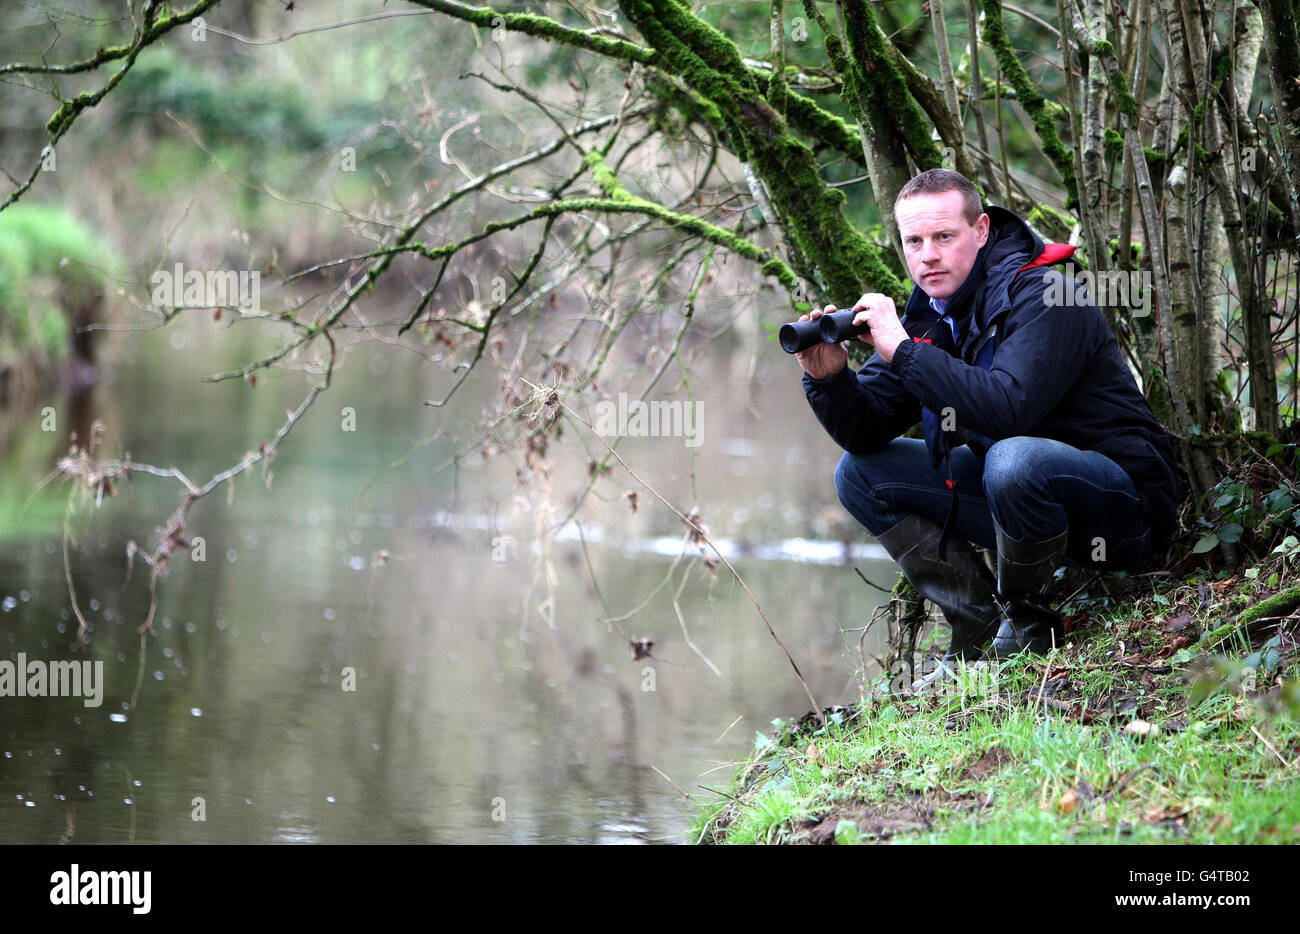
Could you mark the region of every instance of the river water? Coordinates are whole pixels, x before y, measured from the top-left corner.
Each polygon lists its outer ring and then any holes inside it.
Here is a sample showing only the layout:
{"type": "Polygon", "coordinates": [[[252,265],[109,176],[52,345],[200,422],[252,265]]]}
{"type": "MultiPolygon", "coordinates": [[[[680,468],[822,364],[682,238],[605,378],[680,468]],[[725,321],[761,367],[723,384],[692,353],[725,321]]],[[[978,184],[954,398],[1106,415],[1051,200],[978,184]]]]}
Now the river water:
{"type": "MultiPolygon", "coordinates": [[[[44,410],[0,415],[0,659],[102,661],[102,696],[97,707],[82,697],[0,697],[0,843],[683,842],[694,809],[776,716],[796,718],[809,709],[807,698],[749,599],[724,566],[705,568],[680,519],[615,463],[569,523],[539,538],[538,527],[558,524],[586,483],[588,454],[571,434],[550,449],[549,474],[517,479],[524,458],[507,450],[483,460],[476,426],[500,373],[476,373],[452,410],[423,406],[450,385],[446,372],[378,343],[354,349],[330,387],[290,436],[267,477],[260,466],[195,504],[185,531],[203,552],[178,552],[160,583],[154,634],[142,645],[137,630],[149,611],[149,567],[127,558],[130,541],[148,550],[181,496],[175,481],[137,474],[97,505],[75,499],[67,517],[69,577],[90,630],[86,652],[73,653],[77,625],[63,555],[70,484],[58,479],[36,490],[67,443],[66,425],[42,432],[42,417],[68,410],[57,396],[44,410]],[[635,660],[627,640],[653,639],[652,658],[635,660]]],[[[856,700],[862,665],[857,632],[881,600],[851,569],[888,588],[897,570],[841,510],[830,482],[838,451],[814,421],[803,399],[796,366],[772,343],[702,359],[691,380],[702,415],[696,448],[679,438],[626,438],[618,450],[640,477],[682,510],[694,505],[788,647],[822,706],[856,700]]],[[[231,359],[249,359],[253,345],[212,326],[131,335],[105,353],[90,409],[106,425],[101,455],[179,468],[200,484],[269,436],[306,391],[307,376],[293,371],[259,385],[203,383],[216,341],[231,359]]]]}

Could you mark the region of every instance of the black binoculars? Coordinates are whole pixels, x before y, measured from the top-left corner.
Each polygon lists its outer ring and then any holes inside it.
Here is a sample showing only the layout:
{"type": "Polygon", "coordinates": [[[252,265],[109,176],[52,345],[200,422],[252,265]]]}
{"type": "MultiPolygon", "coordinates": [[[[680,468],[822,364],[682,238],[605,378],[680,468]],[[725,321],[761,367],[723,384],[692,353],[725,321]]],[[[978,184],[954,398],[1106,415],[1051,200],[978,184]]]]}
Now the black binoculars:
{"type": "Polygon", "coordinates": [[[860,310],[848,309],[824,315],[815,320],[793,322],[785,324],[779,329],[778,336],[779,343],[787,353],[799,353],[819,343],[827,343],[834,344],[870,332],[867,324],[854,325],[853,320],[860,310]]]}

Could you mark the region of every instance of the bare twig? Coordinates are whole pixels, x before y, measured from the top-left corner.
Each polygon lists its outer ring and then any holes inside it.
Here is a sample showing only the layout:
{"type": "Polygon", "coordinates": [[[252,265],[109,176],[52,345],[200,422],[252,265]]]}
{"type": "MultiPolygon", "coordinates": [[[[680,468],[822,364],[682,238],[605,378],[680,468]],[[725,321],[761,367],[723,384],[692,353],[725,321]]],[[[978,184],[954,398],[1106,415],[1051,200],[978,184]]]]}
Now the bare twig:
{"type": "MultiPolygon", "coordinates": [[[[678,509],[653,487],[643,480],[610,445],[601,438],[610,453],[636,482],[657,498],[705,541],[726,567],[750,599],[772,638],[777,644],[788,661],[811,704],[814,716],[820,721],[822,710],[796,663],[745,581],[707,533],[678,509]]],[[[569,417],[593,430],[590,423],[561,400],[559,404],[569,417]]]]}

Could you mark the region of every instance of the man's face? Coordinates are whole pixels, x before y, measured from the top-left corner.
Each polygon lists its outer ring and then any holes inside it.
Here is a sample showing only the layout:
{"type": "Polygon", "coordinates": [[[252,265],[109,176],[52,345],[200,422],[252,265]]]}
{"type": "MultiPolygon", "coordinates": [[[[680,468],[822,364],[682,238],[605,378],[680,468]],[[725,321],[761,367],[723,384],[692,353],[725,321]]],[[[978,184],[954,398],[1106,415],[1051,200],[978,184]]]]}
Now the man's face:
{"type": "Polygon", "coordinates": [[[918,194],[898,202],[895,209],[895,218],[899,226],[905,256],[911,278],[932,298],[949,299],[962,284],[971,270],[980,249],[987,241],[990,220],[987,214],[981,214],[973,226],[963,216],[963,198],[957,190],[934,194],[918,194]]]}

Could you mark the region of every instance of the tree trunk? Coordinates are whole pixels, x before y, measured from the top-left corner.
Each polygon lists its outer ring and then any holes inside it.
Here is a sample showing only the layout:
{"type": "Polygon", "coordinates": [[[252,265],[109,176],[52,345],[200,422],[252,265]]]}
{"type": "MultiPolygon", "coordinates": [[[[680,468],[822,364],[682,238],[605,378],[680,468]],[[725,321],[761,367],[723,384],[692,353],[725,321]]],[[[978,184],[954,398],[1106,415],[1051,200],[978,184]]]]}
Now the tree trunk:
{"type": "Polygon", "coordinates": [[[1296,0],[1257,0],[1263,21],[1264,44],[1268,54],[1278,127],[1281,138],[1282,162],[1293,193],[1300,194],[1300,80],[1300,34],[1297,19],[1300,13],[1296,0]]]}

